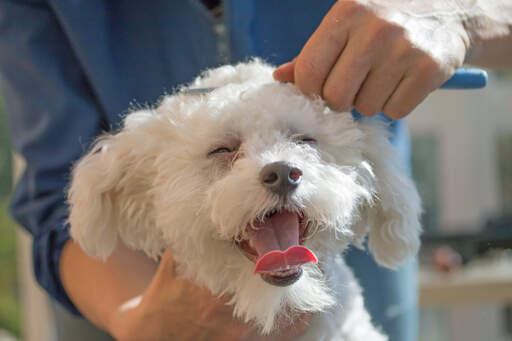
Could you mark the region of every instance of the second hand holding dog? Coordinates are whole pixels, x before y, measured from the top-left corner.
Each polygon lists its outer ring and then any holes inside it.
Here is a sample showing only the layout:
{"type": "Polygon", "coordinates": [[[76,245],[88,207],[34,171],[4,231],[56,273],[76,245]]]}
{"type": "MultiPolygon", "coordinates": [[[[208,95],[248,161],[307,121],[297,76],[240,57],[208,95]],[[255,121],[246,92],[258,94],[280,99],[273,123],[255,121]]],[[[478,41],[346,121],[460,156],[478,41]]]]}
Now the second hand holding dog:
{"type": "Polygon", "coordinates": [[[296,320],[292,328],[287,329],[286,333],[278,335],[261,336],[254,327],[233,318],[233,308],[227,304],[229,298],[216,298],[207,289],[198,287],[192,282],[179,278],[175,271],[175,262],[170,252],[165,252],[159,264],[151,283],[142,295],[128,301],[117,310],[110,320],[110,327],[114,332],[116,339],[124,341],[137,340],[163,340],[226,341],[290,341],[295,339],[303,333],[311,316],[303,313],[302,320],[296,320]],[[165,321],[153,317],[161,315],[164,310],[167,317],[165,321]],[[223,333],[218,333],[219,328],[223,329],[223,333]]]}

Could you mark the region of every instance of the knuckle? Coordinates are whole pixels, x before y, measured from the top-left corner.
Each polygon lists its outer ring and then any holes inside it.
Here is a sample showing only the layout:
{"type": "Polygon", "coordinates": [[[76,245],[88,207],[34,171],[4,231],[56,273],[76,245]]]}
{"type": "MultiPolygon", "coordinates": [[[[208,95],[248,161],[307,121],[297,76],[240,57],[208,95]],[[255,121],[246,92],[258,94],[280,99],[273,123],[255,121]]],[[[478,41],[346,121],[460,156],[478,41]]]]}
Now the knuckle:
{"type": "Polygon", "coordinates": [[[417,65],[417,71],[421,77],[428,77],[430,78],[437,75],[441,72],[441,65],[434,59],[430,56],[429,55],[425,55],[422,59],[417,65]]]}
{"type": "Polygon", "coordinates": [[[407,63],[411,60],[417,59],[416,53],[417,55],[417,49],[413,45],[408,39],[404,39],[398,43],[394,46],[394,50],[391,56],[392,60],[396,63],[407,63]]]}
{"type": "Polygon", "coordinates": [[[343,46],[346,40],[346,37],[342,34],[335,30],[329,30],[326,34],[326,42],[332,46],[343,46]]]}
{"type": "Polygon", "coordinates": [[[299,58],[296,63],[295,66],[295,75],[296,81],[311,79],[315,74],[315,68],[314,63],[310,61],[303,58],[299,58]]]}
{"type": "Polygon", "coordinates": [[[297,60],[295,67],[295,83],[298,88],[304,93],[309,95],[316,94],[320,94],[321,86],[323,80],[320,73],[318,69],[315,65],[313,61],[302,58],[297,60]]]}
{"type": "Polygon", "coordinates": [[[325,101],[329,107],[335,110],[345,109],[346,106],[345,101],[343,97],[344,90],[342,88],[335,86],[330,85],[326,85],[322,90],[322,96],[325,101]]]}
{"type": "Polygon", "coordinates": [[[372,43],[377,43],[381,44],[385,43],[388,44],[390,40],[404,39],[405,35],[405,31],[404,28],[396,24],[381,20],[379,20],[374,26],[370,39],[372,43]]]}
{"type": "Polygon", "coordinates": [[[417,64],[413,74],[417,80],[418,87],[423,91],[431,91],[438,87],[448,78],[446,72],[438,61],[429,56],[429,57],[424,58],[417,64]]]}

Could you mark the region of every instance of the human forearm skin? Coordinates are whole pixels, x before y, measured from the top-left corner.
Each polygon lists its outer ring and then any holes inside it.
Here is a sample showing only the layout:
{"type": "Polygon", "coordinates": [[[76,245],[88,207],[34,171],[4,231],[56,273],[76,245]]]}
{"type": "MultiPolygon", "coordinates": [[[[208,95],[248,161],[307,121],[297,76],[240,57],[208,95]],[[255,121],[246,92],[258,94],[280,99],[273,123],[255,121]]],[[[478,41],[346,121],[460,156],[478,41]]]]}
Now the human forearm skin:
{"type": "Polygon", "coordinates": [[[478,1],[471,1],[466,13],[463,17],[463,23],[470,39],[470,43],[465,62],[469,64],[500,69],[508,69],[512,68],[512,0],[495,1],[476,0],[478,1]]]}
{"type": "Polygon", "coordinates": [[[65,245],[62,255],[60,270],[64,286],[70,297],[84,316],[98,326],[112,333],[114,332],[109,324],[113,314],[126,302],[142,293],[149,284],[155,273],[157,265],[139,252],[130,250],[120,243],[111,257],[105,262],[91,258],[85,254],[75,242],[71,240],[65,245]]]}
{"type": "Polygon", "coordinates": [[[429,1],[372,0],[366,2],[378,7],[394,8],[409,16],[412,23],[416,17],[431,18],[433,23],[443,23],[439,26],[442,30],[447,23],[451,23],[456,26],[460,26],[467,44],[465,63],[479,66],[502,69],[512,68],[512,0],[457,0],[445,1],[441,0],[429,1]]]}

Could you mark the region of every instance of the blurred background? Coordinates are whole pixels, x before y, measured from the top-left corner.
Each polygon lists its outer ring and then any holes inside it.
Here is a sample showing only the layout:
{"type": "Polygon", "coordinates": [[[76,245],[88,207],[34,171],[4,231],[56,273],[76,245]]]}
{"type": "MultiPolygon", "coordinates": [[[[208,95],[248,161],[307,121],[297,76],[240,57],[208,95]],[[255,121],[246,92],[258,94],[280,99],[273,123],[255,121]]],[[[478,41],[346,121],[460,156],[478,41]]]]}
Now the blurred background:
{"type": "MultiPolygon", "coordinates": [[[[412,158],[413,174],[423,198],[425,211],[423,218],[425,230],[422,249],[419,256],[420,268],[420,341],[475,341],[479,340],[512,341],[512,128],[512,73],[489,72],[489,84],[485,89],[468,91],[446,90],[434,92],[408,119],[412,142],[412,158]]],[[[12,156],[6,123],[0,109],[0,341],[22,340],[31,341],[61,341],[75,339],[57,335],[53,315],[63,313],[49,302],[45,294],[34,283],[30,261],[30,241],[26,234],[12,222],[7,212],[9,197],[14,179],[12,169],[20,169],[19,159],[12,156]]]]}
{"type": "Polygon", "coordinates": [[[408,118],[412,141],[412,157],[413,175],[423,198],[425,213],[423,219],[425,232],[419,257],[420,265],[420,304],[421,308],[420,341],[461,341],[492,340],[499,341],[512,340],[512,138],[512,73],[489,72],[489,84],[485,89],[474,91],[436,91],[408,118]]]}

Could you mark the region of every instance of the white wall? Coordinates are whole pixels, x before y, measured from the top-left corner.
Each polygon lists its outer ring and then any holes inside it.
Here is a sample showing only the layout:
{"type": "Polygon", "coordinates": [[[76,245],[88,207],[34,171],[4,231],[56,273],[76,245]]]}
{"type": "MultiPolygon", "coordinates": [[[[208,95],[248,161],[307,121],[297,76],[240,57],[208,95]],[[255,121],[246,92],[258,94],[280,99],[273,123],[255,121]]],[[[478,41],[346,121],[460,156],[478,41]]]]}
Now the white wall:
{"type": "Polygon", "coordinates": [[[446,230],[453,232],[475,229],[484,221],[486,217],[499,211],[501,207],[498,188],[495,149],[496,134],[503,131],[512,133],[512,79],[501,80],[490,74],[488,87],[481,90],[439,90],[434,93],[409,116],[408,122],[412,134],[432,133],[439,137],[440,153],[440,180],[439,178],[441,207],[440,226],[446,230]]]}
{"type": "MultiPolygon", "coordinates": [[[[490,74],[488,87],[481,90],[439,90],[432,94],[408,119],[411,134],[434,134],[439,138],[440,158],[439,162],[440,224],[440,229],[446,232],[467,232],[477,230],[488,216],[499,212],[501,208],[496,153],[496,135],[505,132],[512,134],[512,77],[500,79],[490,74]]],[[[501,306],[489,304],[484,306],[471,305],[454,307],[447,311],[447,321],[441,321],[448,327],[447,338],[451,341],[478,341],[483,340],[506,341],[502,333],[501,306]]],[[[430,340],[427,335],[421,335],[420,340],[430,340]]],[[[428,318],[421,321],[427,323],[428,318]]]]}

